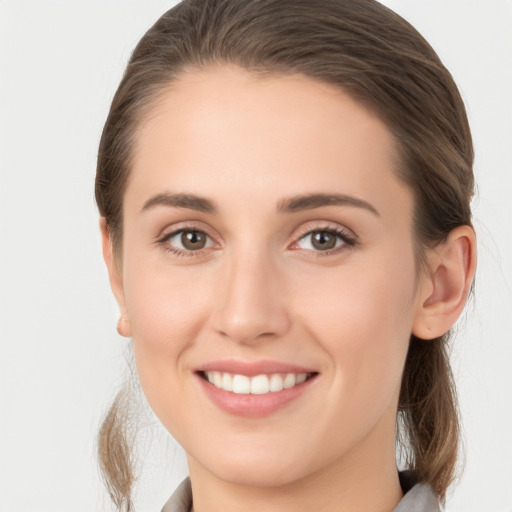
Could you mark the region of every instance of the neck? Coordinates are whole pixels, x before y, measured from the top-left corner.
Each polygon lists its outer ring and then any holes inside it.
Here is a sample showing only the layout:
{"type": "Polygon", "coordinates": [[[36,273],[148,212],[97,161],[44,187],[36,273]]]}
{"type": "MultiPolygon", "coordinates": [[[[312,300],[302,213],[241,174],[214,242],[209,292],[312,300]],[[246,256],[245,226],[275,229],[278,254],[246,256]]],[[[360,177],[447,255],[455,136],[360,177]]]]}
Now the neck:
{"type": "Polygon", "coordinates": [[[399,481],[395,458],[394,434],[392,443],[385,443],[381,431],[374,432],[358,446],[331,464],[298,480],[279,486],[253,486],[230,482],[219,478],[204,468],[194,458],[188,457],[193,496],[193,512],[254,512],[264,510],[268,512],[295,512],[299,510],[314,510],[324,512],[391,512],[403,496],[399,481]]]}

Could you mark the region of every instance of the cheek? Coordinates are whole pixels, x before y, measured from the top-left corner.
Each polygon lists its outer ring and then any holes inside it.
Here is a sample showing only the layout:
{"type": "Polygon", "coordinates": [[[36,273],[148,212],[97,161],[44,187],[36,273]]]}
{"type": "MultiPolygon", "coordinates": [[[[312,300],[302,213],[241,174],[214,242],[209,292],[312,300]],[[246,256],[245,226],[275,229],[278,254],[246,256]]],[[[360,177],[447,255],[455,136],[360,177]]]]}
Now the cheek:
{"type": "Polygon", "coordinates": [[[339,390],[340,396],[336,398],[353,408],[356,415],[363,404],[387,406],[398,392],[412,327],[414,304],[415,269],[412,257],[398,262],[391,257],[386,260],[381,258],[378,264],[367,264],[342,268],[320,279],[317,274],[314,285],[302,287],[312,291],[307,294],[301,293],[301,303],[298,307],[303,313],[303,323],[308,326],[313,336],[328,355],[334,371],[330,373],[334,378],[333,388],[339,390]]]}
{"type": "Polygon", "coordinates": [[[415,299],[415,265],[412,257],[398,260],[392,256],[385,258],[381,256],[373,261],[364,260],[356,265],[348,265],[309,274],[304,273],[290,295],[297,298],[297,308],[303,311],[308,323],[314,323],[319,328],[334,333],[354,329],[354,334],[342,342],[356,344],[372,332],[379,336],[411,330],[415,299]]]}
{"type": "Polygon", "coordinates": [[[196,278],[179,269],[165,268],[145,264],[131,269],[127,269],[125,283],[126,303],[135,342],[145,346],[146,350],[161,352],[163,356],[166,351],[175,352],[194,335],[194,328],[201,326],[201,318],[206,314],[204,296],[196,278]]]}
{"type": "Polygon", "coordinates": [[[135,359],[141,384],[149,403],[157,415],[163,419],[169,413],[164,406],[170,398],[179,396],[183,373],[187,370],[184,366],[184,355],[193,344],[208,314],[205,296],[197,285],[197,281],[179,269],[164,268],[160,265],[145,265],[126,267],[125,290],[127,311],[129,316],[132,329],[135,359]]]}

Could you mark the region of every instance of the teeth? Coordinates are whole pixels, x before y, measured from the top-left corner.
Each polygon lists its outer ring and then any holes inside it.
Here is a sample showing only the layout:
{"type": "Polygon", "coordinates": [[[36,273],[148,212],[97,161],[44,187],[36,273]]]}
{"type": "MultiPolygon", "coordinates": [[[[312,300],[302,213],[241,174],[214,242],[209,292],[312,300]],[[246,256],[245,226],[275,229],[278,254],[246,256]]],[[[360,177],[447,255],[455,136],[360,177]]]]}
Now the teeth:
{"type": "Polygon", "coordinates": [[[251,394],[267,394],[270,390],[268,377],[265,375],[259,375],[251,378],[251,394]]]}
{"type": "Polygon", "coordinates": [[[236,394],[266,394],[270,392],[278,392],[284,389],[289,389],[302,383],[307,380],[308,374],[304,373],[294,374],[295,373],[281,374],[278,373],[269,375],[263,374],[252,377],[249,377],[244,375],[213,371],[214,372],[205,372],[206,379],[217,388],[232,392],[236,394]]]}
{"type": "MultiPolygon", "coordinates": [[[[233,387],[232,391],[237,394],[250,394],[251,386],[251,379],[246,376],[236,374],[233,378],[233,387]]],[[[220,387],[219,385],[215,387],[220,387]]]]}
{"type": "Polygon", "coordinates": [[[283,380],[280,374],[273,374],[270,379],[270,383],[269,387],[271,392],[277,392],[282,390],[283,388],[283,380]]]}
{"type": "Polygon", "coordinates": [[[296,384],[299,384],[303,382],[307,379],[307,374],[305,373],[301,373],[296,376],[296,384]]]}
{"type": "Polygon", "coordinates": [[[217,387],[221,387],[222,385],[222,374],[219,372],[214,372],[213,375],[213,384],[217,387]]]}
{"type": "Polygon", "coordinates": [[[224,373],[222,377],[222,383],[221,388],[227,391],[233,391],[233,377],[232,375],[228,373],[224,373]]]}
{"type": "Polygon", "coordinates": [[[283,382],[283,385],[284,389],[288,389],[294,386],[295,386],[296,380],[295,375],[290,373],[288,374],[287,374],[283,382]]]}

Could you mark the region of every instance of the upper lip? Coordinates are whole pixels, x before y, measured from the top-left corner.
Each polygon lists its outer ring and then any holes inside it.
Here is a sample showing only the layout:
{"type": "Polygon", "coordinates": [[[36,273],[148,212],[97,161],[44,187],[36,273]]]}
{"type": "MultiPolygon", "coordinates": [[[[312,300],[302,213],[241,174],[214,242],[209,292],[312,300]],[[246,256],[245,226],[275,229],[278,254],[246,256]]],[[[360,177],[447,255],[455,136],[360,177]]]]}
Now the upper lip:
{"type": "Polygon", "coordinates": [[[249,376],[249,377],[263,374],[286,373],[315,373],[317,372],[313,369],[298,365],[270,360],[247,361],[228,359],[224,359],[209,362],[196,368],[195,372],[203,372],[216,371],[249,376]]]}

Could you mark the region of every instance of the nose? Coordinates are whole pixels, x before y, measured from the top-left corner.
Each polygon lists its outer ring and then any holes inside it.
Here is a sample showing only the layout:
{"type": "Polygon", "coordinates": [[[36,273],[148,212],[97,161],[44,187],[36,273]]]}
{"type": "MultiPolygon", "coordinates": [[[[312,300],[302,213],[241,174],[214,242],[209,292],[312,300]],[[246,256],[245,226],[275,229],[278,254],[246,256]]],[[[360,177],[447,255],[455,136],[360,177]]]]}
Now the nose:
{"type": "Polygon", "coordinates": [[[226,263],[225,272],[221,272],[221,280],[219,288],[218,307],[215,312],[213,319],[215,330],[222,335],[238,343],[249,345],[282,336],[287,332],[290,326],[290,321],[286,303],[285,287],[277,265],[272,263],[271,259],[265,254],[252,254],[249,256],[233,255],[232,261],[226,263]]]}

